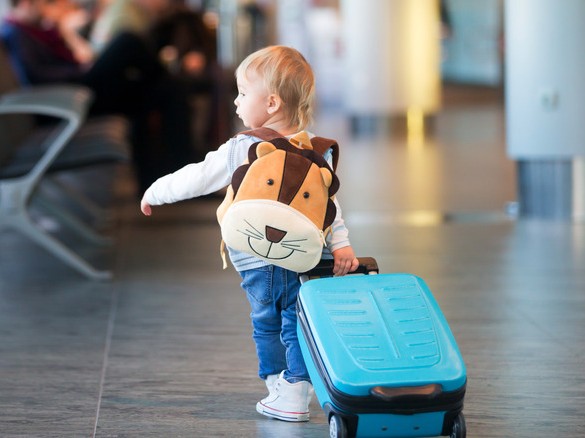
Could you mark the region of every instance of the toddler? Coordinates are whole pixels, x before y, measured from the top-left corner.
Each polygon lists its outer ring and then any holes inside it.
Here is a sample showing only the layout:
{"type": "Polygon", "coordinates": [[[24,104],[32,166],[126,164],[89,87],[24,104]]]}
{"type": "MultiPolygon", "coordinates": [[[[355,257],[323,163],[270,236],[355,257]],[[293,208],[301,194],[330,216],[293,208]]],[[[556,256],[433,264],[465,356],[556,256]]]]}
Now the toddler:
{"type": "MultiPolygon", "coordinates": [[[[309,421],[309,404],[313,391],[297,338],[296,301],[300,285],[297,273],[270,264],[253,256],[228,248],[230,259],[242,278],[241,285],[251,306],[253,336],[259,362],[259,377],[265,381],[269,394],[256,405],[257,411],[264,415],[286,421],[309,421]]],[[[238,116],[249,129],[268,127],[289,138],[305,129],[311,121],[314,95],[314,77],[311,67],[297,49],[281,46],[270,46],[249,55],[236,70],[238,95],[234,102],[238,116]]],[[[230,139],[215,151],[208,153],[203,162],[191,164],[159,179],[147,189],[141,202],[141,210],[146,215],[152,215],[152,206],[166,204],[215,192],[230,184],[233,172],[246,160],[249,147],[261,139],[241,133],[230,139]]],[[[358,263],[348,238],[348,232],[341,217],[341,210],[336,200],[337,214],[327,238],[324,258],[334,258],[334,275],[344,275],[358,268],[358,263]]],[[[330,150],[325,156],[331,161],[330,150]]]]}

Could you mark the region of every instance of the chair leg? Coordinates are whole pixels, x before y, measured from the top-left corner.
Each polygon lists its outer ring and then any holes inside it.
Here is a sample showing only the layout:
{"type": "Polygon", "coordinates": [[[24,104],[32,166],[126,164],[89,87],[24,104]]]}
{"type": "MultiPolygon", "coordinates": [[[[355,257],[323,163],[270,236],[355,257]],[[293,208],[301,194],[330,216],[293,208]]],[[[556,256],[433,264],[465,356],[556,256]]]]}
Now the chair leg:
{"type": "Polygon", "coordinates": [[[108,246],[112,245],[113,241],[112,239],[99,233],[69,212],[58,206],[44,195],[41,190],[37,190],[32,200],[33,203],[59,219],[61,223],[67,226],[81,237],[92,243],[102,246],[108,246]]]}
{"type": "Polygon", "coordinates": [[[99,270],[90,265],[90,264],[72,251],[59,241],[41,229],[28,217],[22,217],[18,222],[11,224],[17,229],[65,263],[90,279],[99,280],[108,280],[112,278],[112,272],[107,270],[99,270]]]}
{"type": "Polygon", "coordinates": [[[40,188],[44,185],[53,190],[64,193],[67,195],[68,200],[72,201],[86,213],[90,215],[93,220],[101,224],[106,222],[111,219],[108,211],[83,194],[83,193],[76,189],[70,184],[63,183],[58,176],[49,175],[44,178],[40,188]]]}
{"type": "Polygon", "coordinates": [[[98,280],[108,280],[112,278],[112,272],[107,270],[99,270],[95,268],[59,241],[40,228],[33,222],[28,214],[26,202],[21,195],[22,189],[18,183],[14,184],[6,182],[0,182],[0,217],[0,230],[3,228],[12,228],[17,230],[44,248],[49,252],[80,273],[91,279],[98,280]]]}

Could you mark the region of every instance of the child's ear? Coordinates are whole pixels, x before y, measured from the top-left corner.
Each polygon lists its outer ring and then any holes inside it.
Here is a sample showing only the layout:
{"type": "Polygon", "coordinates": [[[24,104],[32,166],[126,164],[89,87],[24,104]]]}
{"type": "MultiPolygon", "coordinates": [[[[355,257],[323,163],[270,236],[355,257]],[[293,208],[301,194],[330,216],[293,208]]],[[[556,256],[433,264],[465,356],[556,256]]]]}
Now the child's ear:
{"type": "Polygon", "coordinates": [[[267,110],[269,114],[273,114],[277,112],[280,108],[282,104],[282,100],[281,99],[278,95],[274,94],[270,94],[268,97],[268,105],[267,110]]]}

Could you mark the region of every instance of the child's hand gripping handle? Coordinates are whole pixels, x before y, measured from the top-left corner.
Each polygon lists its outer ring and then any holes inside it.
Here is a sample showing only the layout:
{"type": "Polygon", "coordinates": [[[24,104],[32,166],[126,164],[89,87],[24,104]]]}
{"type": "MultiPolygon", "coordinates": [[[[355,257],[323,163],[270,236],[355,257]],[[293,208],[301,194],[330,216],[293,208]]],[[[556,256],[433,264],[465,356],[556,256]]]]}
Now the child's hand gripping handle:
{"type": "MultiPolygon", "coordinates": [[[[312,269],[299,275],[302,283],[312,278],[321,277],[330,277],[334,275],[333,272],[334,263],[333,259],[320,260],[319,264],[312,269]]],[[[377,262],[373,257],[358,257],[359,265],[357,269],[349,274],[375,274],[379,273],[379,270],[377,262]]]]}

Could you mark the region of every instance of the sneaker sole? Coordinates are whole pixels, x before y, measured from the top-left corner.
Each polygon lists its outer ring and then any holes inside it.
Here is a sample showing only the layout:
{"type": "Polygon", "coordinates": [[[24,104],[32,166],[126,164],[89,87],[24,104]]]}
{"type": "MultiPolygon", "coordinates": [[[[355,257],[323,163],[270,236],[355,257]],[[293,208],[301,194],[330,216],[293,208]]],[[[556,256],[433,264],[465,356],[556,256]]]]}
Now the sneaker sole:
{"type": "Polygon", "coordinates": [[[287,412],[274,409],[262,404],[263,403],[258,402],[256,406],[257,412],[268,417],[284,421],[293,422],[305,422],[309,421],[310,414],[308,413],[287,412]]]}

